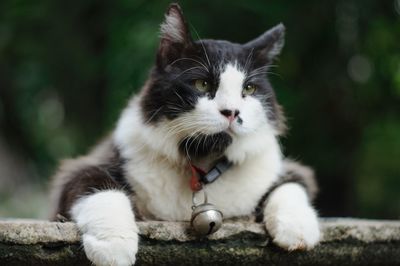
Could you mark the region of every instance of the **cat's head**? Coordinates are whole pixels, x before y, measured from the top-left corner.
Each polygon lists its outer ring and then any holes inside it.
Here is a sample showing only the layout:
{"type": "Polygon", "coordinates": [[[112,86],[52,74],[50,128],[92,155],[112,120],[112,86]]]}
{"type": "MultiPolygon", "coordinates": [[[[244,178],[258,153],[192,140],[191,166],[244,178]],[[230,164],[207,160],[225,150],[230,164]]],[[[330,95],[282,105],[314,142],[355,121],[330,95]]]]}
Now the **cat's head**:
{"type": "Polygon", "coordinates": [[[193,40],[181,10],[177,4],[171,4],[165,16],[165,20],[161,26],[161,38],[157,56],[156,64],[152,71],[149,83],[144,93],[141,104],[145,123],[157,126],[168,127],[168,132],[179,137],[179,149],[185,154],[196,157],[206,156],[210,154],[222,154],[235,138],[240,139],[255,133],[262,128],[269,127],[271,134],[278,135],[284,130],[284,119],[273,90],[267,78],[267,74],[272,62],[280,52],[284,43],[284,26],[280,24],[269,30],[257,38],[245,44],[239,44],[218,40],[193,40]]]}

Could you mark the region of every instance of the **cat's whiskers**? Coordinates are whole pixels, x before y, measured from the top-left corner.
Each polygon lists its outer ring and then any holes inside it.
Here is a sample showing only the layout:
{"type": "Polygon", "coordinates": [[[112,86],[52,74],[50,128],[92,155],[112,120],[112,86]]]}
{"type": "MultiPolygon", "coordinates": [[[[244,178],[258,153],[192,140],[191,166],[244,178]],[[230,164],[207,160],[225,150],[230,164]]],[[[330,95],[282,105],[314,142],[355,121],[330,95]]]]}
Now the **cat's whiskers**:
{"type": "MultiPolygon", "coordinates": [[[[207,134],[203,134],[199,133],[202,135],[198,135],[202,137],[201,141],[198,142],[195,150],[195,154],[198,154],[198,150],[201,143],[203,143],[203,149],[209,135],[207,134]]],[[[204,130],[204,126],[203,128],[199,129],[199,131],[203,131],[204,130]]],[[[194,139],[193,141],[195,141],[194,139]]]]}
{"type": "Polygon", "coordinates": [[[256,69],[258,70],[251,71],[247,76],[247,78],[258,75],[263,74],[268,72],[268,69],[256,69]]]}
{"type": "Polygon", "coordinates": [[[205,67],[205,68],[209,74],[210,72],[210,66],[207,67],[207,65],[208,63],[203,60],[204,59],[199,56],[194,56],[201,62],[202,62],[205,67]]]}
{"type": "Polygon", "coordinates": [[[192,28],[198,39],[198,41],[199,41],[201,45],[206,58],[208,63],[208,66],[211,67],[211,65],[208,54],[205,48],[204,44],[199,35],[197,31],[193,25],[191,25],[192,28]]]}
{"type": "Polygon", "coordinates": [[[211,63],[210,62],[209,57],[205,48],[204,44],[202,40],[199,40],[202,47],[208,63],[209,67],[211,67],[211,63]]]}
{"type": "Polygon", "coordinates": [[[181,126],[178,128],[176,128],[180,131],[175,130],[171,131],[170,134],[170,135],[182,137],[187,134],[187,132],[195,131],[196,132],[190,134],[193,134],[197,132],[199,126],[195,124],[192,125],[187,125],[181,126]],[[182,133],[184,134],[181,134],[182,133]]]}
{"type": "Polygon", "coordinates": [[[174,79],[175,81],[177,79],[185,73],[194,69],[203,68],[198,66],[196,67],[192,67],[185,70],[180,73],[179,72],[179,76],[178,74],[174,79]]]}
{"type": "Polygon", "coordinates": [[[214,140],[214,136],[213,135],[211,136],[212,140],[212,144],[213,143],[211,148],[213,151],[217,142],[215,141],[214,140]]]}
{"type": "Polygon", "coordinates": [[[270,71],[267,71],[271,68],[277,67],[277,65],[266,65],[268,66],[263,66],[256,69],[255,69],[248,74],[251,74],[246,77],[249,78],[259,75],[263,75],[270,74],[275,75],[279,77],[281,77],[280,75],[274,72],[270,71]]]}
{"type": "Polygon", "coordinates": [[[153,118],[160,112],[163,107],[162,105],[160,108],[159,108],[155,111],[153,113],[150,118],[146,121],[143,123],[147,124],[150,123],[153,118]]]}
{"type": "Polygon", "coordinates": [[[253,70],[253,71],[257,71],[261,69],[268,69],[272,66],[271,65],[267,65],[265,66],[259,67],[253,70]]]}
{"type": "Polygon", "coordinates": [[[214,134],[210,134],[212,135],[206,135],[203,142],[203,149],[205,149],[206,140],[211,137],[212,142],[213,144],[210,150],[213,150],[214,146],[215,148],[214,134]]]}
{"type": "MultiPolygon", "coordinates": [[[[189,141],[186,142],[190,144],[189,145],[188,149],[190,149],[195,142],[196,140],[201,138],[201,134],[197,131],[196,131],[192,133],[190,137],[189,135],[189,141]]],[[[197,153],[197,148],[199,147],[196,147],[194,154],[196,155],[197,153]]],[[[186,151],[189,152],[189,150],[186,151]]]]}
{"type": "MultiPolygon", "coordinates": [[[[179,120],[177,119],[174,124],[169,127],[169,129],[173,130],[178,129],[182,129],[184,130],[193,128],[198,127],[197,123],[188,118],[179,118],[179,120]]],[[[174,133],[176,133],[175,131],[174,133]]]]}
{"type": "Polygon", "coordinates": [[[186,133],[194,130],[195,131],[190,134],[193,135],[199,133],[206,134],[206,130],[212,125],[215,124],[213,120],[207,119],[203,119],[205,118],[201,115],[196,115],[194,114],[189,117],[181,117],[175,120],[173,124],[169,126],[168,133],[168,135],[180,133],[186,133]]]}
{"type": "Polygon", "coordinates": [[[174,94],[179,98],[183,105],[184,103],[185,105],[185,102],[181,95],[178,93],[176,89],[174,89],[174,94]]]}
{"type": "Polygon", "coordinates": [[[262,71],[269,70],[270,68],[270,67],[268,64],[267,66],[263,66],[255,69],[250,72],[252,73],[256,73],[262,71]]]}
{"type": "MultiPolygon", "coordinates": [[[[185,148],[185,150],[189,160],[190,160],[189,150],[198,138],[202,138],[202,137],[207,136],[201,133],[203,132],[200,132],[200,129],[193,132],[188,136],[184,139],[186,139],[185,148]],[[189,147],[188,145],[189,143],[189,147]]],[[[194,154],[198,154],[198,148],[199,147],[197,146],[194,154]]],[[[198,143],[198,145],[201,143],[201,139],[200,140],[198,143]]]]}
{"type": "Polygon", "coordinates": [[[178,118],[176,122],[178,122],[177,124],[178,126],[178,124],[187,129],[191,129],[193,127],[195,128],[204,127],[204,129],[208,129],[210,127],[214,125],[218,125],[216,124],[216,120],[212,119],[206,118],[202,115],[196,115],[194,114],[189,117],[184,117],[178,118]]]}
{"type": "Polygon", "coordinates": [[[265,69],[270,69],[275,68],[278,66],[276,65],[267,65],[265,66],[264,66],[254,69],[252,72],[265,69]]]}
{"type": "Polygon", "coordinates": [[[244,66],[244,69],[246,72],[248,64],[252,61],[253,51],[254,53],[254,48],[252,48],[247,58],[244,66]]]}
{"type": "Polygon", "coordinates": [[[178,107],[170,105],[166,107],[169,107],[167,108],[170,113],[174,114],[178,114],[182,112],[182,107],[178,107]]]}
{"type": "Polygon", "coordinates": [[[176,63],[183,60],[187,60],[195,62],[202,66],[208,73],[209,71],[209,70],[206,65],[206,64],[203,63],[195,59],[191,58],[181,58],[174,60],[174,61],[167,66],[167,67],[170,66],[171,66],[176,63]]]}
{"type": "Polygon", "coordinates": [[[260,71],[256,73],[252,73],[251,75],[247,76],[248,79],[253,77],[263,75],[267,75],[269,74],[274,75],[280,77],[282,76],[277,73],[269,71],[260,71]]]}
{"type": "MultiPolygon", "coordinates": [[[[191,161],[191,156],[190,158],[189,149],[191,147],[188,147],[188,144],[191,137],[189,135],[189,139],[186,141],[185,146],[185,150],[186,156],[189,161],[191,161]]],[[[181,144],[184,139],[182,139],[179,143],[180,146],[181,144]]]]}
{"type": "Polygon", "coordinates": [[[177,137],[178,135],[178,138],[182,137],[186,132],[186,135],[188,131],[196,130],[198,128],[198,124],[190,120],[186,121],[188,119],[179,119],[182,121],[176,121],[174,122],[179,122],[175,124],[170,126],[169,127],[164,137],[163,141],[169,141],[166,139],[169,139],[171,137],[177,137]]]}
{"type": "Polygon", "coordinates": [[[256,98],[261,100],[265,100],[270,98],[274,96],[273,95],[270,91],[270,93],[268,93],[261,95],[257,95],[256,98]]]}

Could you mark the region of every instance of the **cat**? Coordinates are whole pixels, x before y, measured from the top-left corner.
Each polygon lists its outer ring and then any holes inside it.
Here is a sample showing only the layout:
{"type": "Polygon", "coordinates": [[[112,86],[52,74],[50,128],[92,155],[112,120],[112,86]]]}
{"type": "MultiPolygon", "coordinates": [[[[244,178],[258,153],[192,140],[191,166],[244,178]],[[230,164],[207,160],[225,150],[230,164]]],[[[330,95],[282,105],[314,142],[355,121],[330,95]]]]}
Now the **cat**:
{"type": "Polygon", "coordinates": [[[311,249],[319,242],[320,232],[317,214],[311,203],[317,189],[312,170],[293,161],[283,158],[278,140],[285,130],[285,121],[282,109],[267,78],[268,69],[283,47],[285,27],[280,24],[267,31],[259,37],[245,44],[238,44],[220,40],[193,40],[179,4],[170,4],[161,27],[160,42],[155,63],[144,86],[138,95],[134,96],[122,113],[112,134],[95,147],[88,155],[63,162],[54,179],[53,195],[54,201],[53,219],[62,218],[75,221],[81,233],[84,250],[89,260],[96,265],[133,265],[138,248],[138,228],[135,221],[146,220],[189,221],[191,217],[192,193],[190,182],[192,165],[208,171],[223,157],[231,166],[212,183],[203,186],[209,201],[219,208],[226,219],[246,216],[251,217],[264,224],[274,243],[285,250],[311,249]]]}

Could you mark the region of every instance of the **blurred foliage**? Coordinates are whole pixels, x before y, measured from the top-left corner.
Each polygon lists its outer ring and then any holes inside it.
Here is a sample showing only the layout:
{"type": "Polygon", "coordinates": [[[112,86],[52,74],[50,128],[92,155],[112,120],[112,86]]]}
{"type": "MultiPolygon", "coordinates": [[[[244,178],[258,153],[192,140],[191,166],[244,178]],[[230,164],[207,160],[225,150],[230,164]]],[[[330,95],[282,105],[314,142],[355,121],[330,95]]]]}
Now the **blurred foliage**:
{"type": "MultiPolygon", "coordinates": [[[[232,1],[180,1],[195,37],[225,39],[245,43],[281,21],[287,26],[286,46],[271,79],[289,118],[290,132],[282,141],[285,148],[285,153],[315,167],[321,187],[321,193],[316,204],[322,215],[347,215],[380,218],[400,218],[400,46],[400,0],[296,1],[232,1]]],[[[9,146],[29,162],[31,171],[45,182],[54,170],[59,159],[84,153],[90,146],[112,129],[119,114],[130,96],[140,89],[154,60],[158,42],[158,27],[168,2],[164,1],[123,0],[109,1],[38,1],[4,0],[0,2],[0,135],[9,146]]]]}

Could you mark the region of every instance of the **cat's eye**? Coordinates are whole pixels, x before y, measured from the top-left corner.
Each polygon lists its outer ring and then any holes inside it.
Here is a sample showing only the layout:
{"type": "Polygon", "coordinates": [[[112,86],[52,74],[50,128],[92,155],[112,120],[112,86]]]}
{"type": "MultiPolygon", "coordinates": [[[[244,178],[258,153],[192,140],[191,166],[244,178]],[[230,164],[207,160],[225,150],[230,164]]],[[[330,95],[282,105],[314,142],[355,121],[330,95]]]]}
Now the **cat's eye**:
{"type": "Polygon", "coordinates": [[[206,92],[209,91],[210,87],[210,85],[207,81],[199,79],[198,79],[194,81],[194,85],[196,89],[202,92],[206,92]]]}
{"type": "Polygon", "coordinates": [[[254,94],[257,88],[256,86],[252,84],[250,84],[246,85],[243,89],[242,94],[245,96],[254,94]]]}

